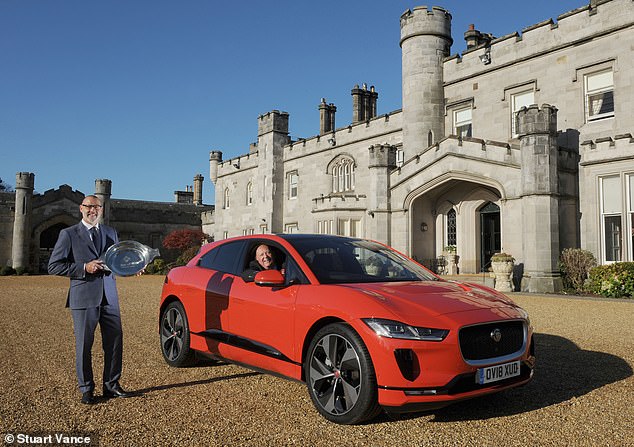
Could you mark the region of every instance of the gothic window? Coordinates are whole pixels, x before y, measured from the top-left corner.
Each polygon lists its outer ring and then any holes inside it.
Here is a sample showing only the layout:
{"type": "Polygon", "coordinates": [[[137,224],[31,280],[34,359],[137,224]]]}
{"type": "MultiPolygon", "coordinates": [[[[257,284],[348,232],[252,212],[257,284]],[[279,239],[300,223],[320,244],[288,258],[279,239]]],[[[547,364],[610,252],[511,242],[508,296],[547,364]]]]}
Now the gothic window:
{"type": "Polygon", "coordinates": [[[456,236],[457,232],[456,215],[456,211],[452,208],[447,214],[447,226],[446,230],[447,234],[447,246],[453,246],[457,245],[457,238],[456,236]]]}
{"type": "Polygon", "coordinates": [[[247,206],[251,206],[253,203],[253,186],[252,182],[250,182],[247,184],[246,193],[246,204],[247,206]]]}
{"type": "Polygon", "coordinates": [[[518,113],[523,107],[527,107],[535,103],[535,98],[534,91],[533,89],[520,92],[512,95],[511,99],[512,109],[511,123],[512,131],[512,135],[515,139],[518,135],[517,122],[518,113]]]}
{"type": "Polygon", "coordinates": [[[224,192],[223,201],[223,208],[228,209],[230,206],[230,199],[229,188],[225,188],[224,192]]]}
{"type": "Polygon", "coordinates": [[[353,159],[347,156],[341,156],[332,162],[330,166],[332,178],[332,193],[351,191],[355,189],[355,163],[353,159]]]}
{"type": "Polygon", "coordinates": [[[454,128],[453,133],[461,138],[466,137],[472,137],[472,110],[470,106],[469,108],[465,108],[454,111],[453,116],[454,128]]]}
{"type": "Polygon", "coordinates": [[[589,74],[584,77],[585,81],[585,110],[586,122],[612,117],[614,116],[614,93],[613,74],[612,69],[602,71],[589,74]]]}

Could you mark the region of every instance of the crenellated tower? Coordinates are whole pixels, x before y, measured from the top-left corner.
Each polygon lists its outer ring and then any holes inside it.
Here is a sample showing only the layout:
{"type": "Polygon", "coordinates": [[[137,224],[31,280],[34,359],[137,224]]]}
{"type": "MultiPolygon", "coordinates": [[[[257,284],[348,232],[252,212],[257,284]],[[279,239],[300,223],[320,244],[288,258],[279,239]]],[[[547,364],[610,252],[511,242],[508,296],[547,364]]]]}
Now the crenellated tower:
{"type": "Polygon", "coordinates": [[[95,179],[95,195],[99,198],[102,203],[103,208],[102,222],[108,226],[110,219],[110,202],[112,186],[112,181],[108,179],[95,179]]]}
{"type": "Polygon", "coordinates": [[[410,157],[444,137],[444,99],[443,76],[443,59],[449,55],[452,42],[451,33],[451,15],[444,9],[434,6],[430,11],[425,5],[404,12],[400,19],[401,31],[402,67],[403,149],[406,157],[410,157]]]}
{"type": "Polygon", "coordinates": [[[32,204],[34,185],[34,174],[29,172],[19,172],[16,174],[15,197],[15,207],[12,248],[12,267],[15,269],[29,267],[29,250],[31,239],[31,224],[32,204]]]}
{"type": "Polygon", "coordinates": [[[266,210],[263,218],[267,225],[270,232],[283,232],[284,169],[283,164],[283,147],[291,141],[288,134],[289,122],[289,113],[274,110],[258,117],[258,139],[257,144],[260,163],[258,168],[259,182],[263,189],[263,201],[261,209],[266,210]]]}
{"type": "Polygon", "coordinates": [[[391,216],[390,177],[390,171],[396,167],[396,147],[386,144],[376,144],[369,147],[369,156],[370,184],[368,213],[370,217],[368,221],[368,229],[373,238],[383,241],[389,245],[391,242],[391,230],[390,226],[391,216]]]}
{"type": "Polygon", "coordinates": [[[523,249],[525,261],[522,289],[530,292],[543,293],[555,293],[561,290],[562,284],[558,266],[558,260],[560,251],[559,234],[559,208],[558,165],[557,124],[557,108],[544,103],[540,108],[535,105],[520,110],[517,115],[520,144],[523,223],[523,249]]]}
{"type": "Polygon", "coordinates": [[[218,168],[219,164],[223,162],[222,155],[223,155],[221,151],[210,151],[209,155],[210,175],[210,180],[215,186],[218,175],[218,168]]]}

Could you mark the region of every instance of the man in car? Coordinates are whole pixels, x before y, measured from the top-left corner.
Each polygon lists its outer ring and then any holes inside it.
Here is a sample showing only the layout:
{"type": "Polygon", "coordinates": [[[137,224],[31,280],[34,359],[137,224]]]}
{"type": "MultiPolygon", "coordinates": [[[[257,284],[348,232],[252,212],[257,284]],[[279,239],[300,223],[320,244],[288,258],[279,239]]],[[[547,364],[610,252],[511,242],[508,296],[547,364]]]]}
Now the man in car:
{"type": "Polygon", "coordinates": [[[271,248],[267,244],[262,244],[257,247],[255,255],[255,259],[250,262],[248,267],[241,275],[245,282],[253,282],[256,274],[261,271],[273,269],[280,270],[283,275],[284,273],[284,268],[278,268],[275,261],[271,248]]]}

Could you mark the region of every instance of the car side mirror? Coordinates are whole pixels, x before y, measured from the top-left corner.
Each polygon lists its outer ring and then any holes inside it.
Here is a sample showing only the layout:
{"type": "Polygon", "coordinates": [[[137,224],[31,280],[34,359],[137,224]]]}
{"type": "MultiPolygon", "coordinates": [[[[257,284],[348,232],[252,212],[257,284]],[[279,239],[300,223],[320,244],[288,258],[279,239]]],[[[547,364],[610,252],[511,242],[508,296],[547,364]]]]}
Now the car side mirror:
{"type": "Polygon", "coordinates": [[[259,271],[255,276],[254,280],[255,284],[259,286],[272,287],[279,287],[285,285],[285,279],[281,272],[275,269],[259,271]]]}

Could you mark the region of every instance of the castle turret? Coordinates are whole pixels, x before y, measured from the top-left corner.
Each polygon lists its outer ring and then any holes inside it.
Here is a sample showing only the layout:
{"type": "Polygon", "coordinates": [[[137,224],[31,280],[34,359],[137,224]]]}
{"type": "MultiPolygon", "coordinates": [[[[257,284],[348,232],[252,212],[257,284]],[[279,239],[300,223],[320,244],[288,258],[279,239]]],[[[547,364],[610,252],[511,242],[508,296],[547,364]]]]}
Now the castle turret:
{"type": "Polygon", "coordinates": [[[193,205],[202,205],[203,203],[202,199],[203,193],[203,184],[204,178],[201,174],[197,174],[194,178],[193,191],[193,205]]]}
{"type": "Polygon", "coordinates": [[[20,172],[16,174],[15,197],[15,209],[12,248],[12,267],[15,269],[29,267],[29,250],[31,238],[31,225],[32,203],[34,184],[34,174],[29,172],[20,172]]]}
{"type": "Polygon", "coordinates": [[[102,222],[108,225],[110,220],[110,203],[111,193],[112,181],[108,179],[95,179],[95,195],[99,198],[102,203],[102,207],[103,213],[102,218],[102,222]]]}
{"type": "Polygon", "coordinates": [[[284,169],[283,164],[283,148],[290,140],[288,133],[289,116],[287,112],[282,112],[274,110],[258,117],[258,139],[257,143],[260,161],[258,170],[259,182],[263,188],[263,202],[261,206],[262,214],[256,216],[266,221],[269,225],[268,232],[283,232],[283,226],[284,169]]]}
{"type": "Polygon", "coordinates": [[[520,110],[517,115],[521,157],[521,166],[523,225],[523,239],[525,263],[521,289],[531,292],[542,293],[553,293],[561,290],[562,282],[558,267],[558,261],[560,249],[559,236],[559,207],[558,174],[557,115],[557,108],[544,104],[540,109],[535,105],[520,110]]]}
{"type": "Polygon", "coordinates": [[[210,179],[213,184],[216,184],[218,173],[218,167],[219,163],[222,163],[222,151],[210,151],[209,157],[210,169],[210,179]]]}
{"type": "Polygon", "coordinates": [[[443,77],[443,59],[449,55],[452,42],[451,33],[451,15],[443,8],[433,7],[431,11],[424,7],[419,7],[404,12],[401,17],[402,78],[403,134],[403,147],[406,158],[444,138],[444,100],[443,77]]]}
{"type": "Polygon", "coordinates": [[[322,98],[321,102],[319,106],[320,116],[320,135],[335,131],[335,114],[337,109],[335,105],[331,103],[327,105],[325,98],[322,98]]]}
{"type": "Polygon", "coordinates": [[[385,144],[377,144],[369,147],[369,157],[370,183],[369,204],[368,212],[371,217],[368,221],[368,229],[373,238],[384,241],[389,245],[391,243],[390,236],[391,205],[390,194],[390,171],[396,167],[396,147],[385,144]]]}

